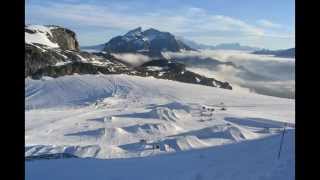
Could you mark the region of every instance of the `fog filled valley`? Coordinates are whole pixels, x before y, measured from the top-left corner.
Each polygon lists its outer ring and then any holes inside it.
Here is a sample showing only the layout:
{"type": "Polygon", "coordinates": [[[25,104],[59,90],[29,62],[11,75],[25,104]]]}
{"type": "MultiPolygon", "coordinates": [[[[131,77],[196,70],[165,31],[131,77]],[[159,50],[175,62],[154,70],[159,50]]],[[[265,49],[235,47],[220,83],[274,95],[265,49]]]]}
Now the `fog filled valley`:
{"type": "Polygon", "coordinates": [[[231,83],[236,91],[246,91],[261,94],[286,98],[295,98],[295,58],[288,58],[276,57],[272,55],[259,55],[253,54],[249,51],[231,50],[201,50],[199,51],[194,51],[173,53],[167,52],[165,57],[176,58],[178,62],[183,62],[187,65],[187,69],[194,72],[210,77],[215,77],[221,80],[227,81],[231,83]]]}

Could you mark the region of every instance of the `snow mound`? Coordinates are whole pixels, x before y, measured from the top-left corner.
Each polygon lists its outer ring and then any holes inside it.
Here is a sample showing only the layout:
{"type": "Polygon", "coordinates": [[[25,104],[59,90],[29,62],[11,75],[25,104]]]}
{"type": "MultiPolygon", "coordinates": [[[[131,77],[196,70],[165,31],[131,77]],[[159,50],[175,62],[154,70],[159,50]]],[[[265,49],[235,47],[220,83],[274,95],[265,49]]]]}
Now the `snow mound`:
{"type": "Polygon", "coordinates": [[[189,135],[190,136],[182,136],[172,139],[167,139],[160,142],[160,145],[164,147],[166,150],[167,151],[184,151],[194,149],[196,149],[208,147],[211,145],[209,144],[208,144],[204,141],[200,140],[198,137],[189,135]]]}
{"type": "MultiPolygon", "coordinates": [[[[254,139],[259,137],[259,135],[244,128],[236,125],[232,125],[228,123],[226,124],[220,124],[209,127],[204,128],[197,130],[191,131],[173,136],[170,137],[190,136],[194,136],[204,141],[208,144],[210,144],[210,140],[215,139],[220,139],[225,141],[223,142],[236,142],[246,140],[254,139]]],[[[211,146],[215,145],[216,144],[211,144],[211,146]]]]}
{"type": "Polygon", "coordinates": [[[175,102],[171,102],[163,105],[158,105],[154,107],[162,107],[171,109],[176,110],[183,110],[187,112],[190,112],[191,108],[188,104],[181,102],[173,101],[175,102]]]}
{"type": "Polygon", "coordinates": [[[159,119],[169,121],[177,121],[179,118],[180,117],[176,115],[174,111],[168,108],[162,107],[157,107],[157,108],[151,111],[150,114],[152,114],[153,117],[159,119]]]}
{"type": "Polygon", "coordinates": [[[222,138],[225,138],[230,139],[234,141],[240,141],[244,140],[257,138],[258,136],[254,133],[246,129],[239,126],[232,125],[228,124],[224,125],[219,125],[211,127],[207,129],[208,133],[209,136],[214,134],[217,135],[221,135],[222,138]]]}
{"type": "Polygon", "coordinates": [[[182,130],[182,128],[174,124],[170,123],[145,123],[147,124],[139,125],[135,125],[122,128],[128,132],[135,133],[141,134],[139,133],[146,134],[157,134],[170,133],[174,133],[178,132],[182,130]]]}
{"type": "Polygon", "coordinates": [[[85,131],[81,131],[72,133],[65,134],[65,136],[70,136],[79,137],[80,139],[80,141],[90,141],[94,140],[94,142],[101,141],[107,141],[106,144],[116,144],[114,145],[121,143],[121,140],[128,138],[132,135],[124,129],[120,127],[108,127],[104,128],[100,128],[92,130],[85,131]]]}

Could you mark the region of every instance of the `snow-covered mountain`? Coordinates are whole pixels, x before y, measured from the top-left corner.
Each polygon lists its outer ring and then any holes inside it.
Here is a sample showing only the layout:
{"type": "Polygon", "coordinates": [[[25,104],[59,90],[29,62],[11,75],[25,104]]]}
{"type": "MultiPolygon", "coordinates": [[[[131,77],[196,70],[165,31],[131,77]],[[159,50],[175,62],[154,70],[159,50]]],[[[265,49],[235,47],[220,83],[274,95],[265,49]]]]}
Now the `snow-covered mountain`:
{"type": "MultiPolygon", "coordinates": [[[[25,26],[25,76],[31,76],[50,75],[56,77],[68,73],[81,73],[82,69],[77,67],[79,64],[88,66],[92,69],[100,68],[104,68],[106,73],[122,73],[130,70],[119,61],[112,60],[111,58],[107,59],[107,58],[79,50],[79,44],[76,38],[76,34],[72,30],[57,26],[31,25],[25,26]],[[46,71],[49,69],[59,69],[56,71],[46,71]],[[61,69],[66,69],[66,71],[61,71],[61,69]]],[[[91,71],[92,74],[97,72],[91,71]]]]}
{"type": "MultiPolygon", "coordinates": [[[[74,32],[68,29],[57,26],[30,25],[25,27],[26,44],[25,45],[25,77],[31,76],[33,78],[40,78],[43,76],[57,77],[66,75],[79,74],[96,74],[100,73],[107,74],[126,74],[146,77],[147,76],[152,76],[156,78],[165,79],[184,82],[223,88],[232,89],[231,85],[229,83],[219,81],[213,78],[209,78],[186,70],[184,66],[178,63],[170,62],[166,62],[166,64],[146,64],[141,67],[131,67],[129,63],[125,63],[111,54],[105,52],[91,53],[79,50],[79,45],[74,32]]],[[[137,36],[138,30],[127,32],[128,37],[137,36]]],[[[153,34],[153,30],[147,30],[144,32],[150,39],[153,34]]],[[[160,33],[159,37],[155,37],[161,39],[162,36],[172,36],[165,33],[160,33]]],[[[160,62],[165,59],[160,59],[159,62],[160,62]]]]}
{"type": "Polygon", "coordinates": [[[141,27],[132,30],[122,36],[118,36],[113,38],[105,44],[104,51],[111,53],[138,53],[145,54],[151,56],[161,57],[161,51],[167,51],[178,52],[182,50],[193,50],[189,46],[185,45],[182,41],[178,40],[175,36],[168,32],[162,32],[158,30],[152,28],[142,31],[141,27]]]}

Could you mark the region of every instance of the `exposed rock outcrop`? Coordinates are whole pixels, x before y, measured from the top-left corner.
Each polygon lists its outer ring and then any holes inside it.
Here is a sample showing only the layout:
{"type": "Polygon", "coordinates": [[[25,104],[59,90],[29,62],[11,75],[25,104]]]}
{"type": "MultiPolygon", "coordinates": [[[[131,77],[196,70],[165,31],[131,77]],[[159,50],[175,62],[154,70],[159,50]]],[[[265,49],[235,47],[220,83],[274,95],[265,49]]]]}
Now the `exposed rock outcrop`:
{"type": "MultiPolygon", "coordinates": [[[[75,74],[126,74],[146,77],[151,76],[161,79],[165,79],[183,82],[222,88],[229,89],[233,88],[226,82],[221,82],[212,78],[208,78],[186,70],[185,65],[177,62],[173,62],[166,59],[154,60],[146,63],[138,67],[133,67],[125,64],[111,54],[106,52],[94,53],[84,52],[79,50],[79,45],[77,41],[75,33],[67,29],[55,26],[26,26],[25,32],[26,36],[25,53],[25,77],[30,77],[38,79],[44,76],[56,77],[75,74]]],[[[151,40],[154,44],[150,44],[146,43],[146,46],[150,52],[162,53],[159,49],[163,50],[163,47],[169,47],[170,50],[177,51],[185,46],[174,40],[174,37],[171,37],[170,33],[164,33],[151,29],[143,32],[143,34],[151,40]],[[173,38],[172,42],[166,37],[173,38]],[[157,37],[152,37],[155,33],[157,37]]],[[[137,29],[126,34],[132,37],[140,36],[141,29],[137,29]]],[[[130,42],[126,42],[129,44],[124,43],[124,50],[131,49],[130,42]]]]}
{"type": "Polygon", "coordinates": [[[76,38],[76,34],[72,31],[68,29],[60,27],[56,27],[51,29],[52,35],[52,41],[57,43],[63,51],[64,50],[74,50],[79,51],[79,44],[76,38]]]}
{"type": "Polygon", "coordinates": [[[226,89],[232,89],[231,85],[227,82],[222,82],[217,80],[213,78],[209,78],[187,70],[186,69],[184,64],[173,62],[168,61],[163,59],[164,60],[156,60],[148,62],[139,67],[135,68],[140,72],[144,72],[145,77],[146,76],[152,76],[156,78],[173,80],[188,83],[197,84],[215,87],[218,87],[226,89]]]}

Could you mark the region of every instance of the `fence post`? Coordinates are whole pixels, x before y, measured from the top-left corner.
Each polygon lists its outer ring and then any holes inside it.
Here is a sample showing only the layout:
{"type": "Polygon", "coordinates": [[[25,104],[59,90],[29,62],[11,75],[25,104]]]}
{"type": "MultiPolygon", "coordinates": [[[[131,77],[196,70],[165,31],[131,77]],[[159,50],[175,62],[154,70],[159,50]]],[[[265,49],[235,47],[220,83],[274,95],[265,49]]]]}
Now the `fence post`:
{"type": "Polygon", "coordinates": [[[285,132],[286,128],[285,130],[286,126],[286,122],[284,125],[285,125],[283,131],[281,138],[280,146],[278,154],[278,161],[280,159],[281,151],[284,137],[285,132]]]}

